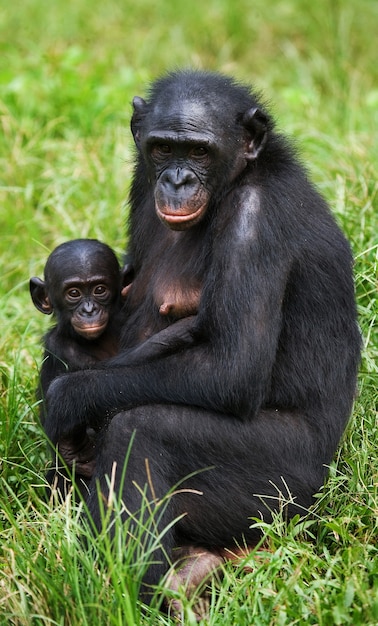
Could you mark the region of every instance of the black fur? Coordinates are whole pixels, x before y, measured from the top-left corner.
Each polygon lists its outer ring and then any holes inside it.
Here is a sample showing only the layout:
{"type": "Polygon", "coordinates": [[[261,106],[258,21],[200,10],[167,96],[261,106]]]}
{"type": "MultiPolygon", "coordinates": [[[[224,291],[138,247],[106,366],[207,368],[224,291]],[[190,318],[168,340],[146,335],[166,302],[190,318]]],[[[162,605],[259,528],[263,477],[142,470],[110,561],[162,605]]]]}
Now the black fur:
{"type": "Polygon", "coordinates": [[[88,368],[99,361],[117,354],[119,339],[119,323],[116,318],[122,306],[121,290],[125,281],[126,271],[121,269],[114,253],[110,247],[103,243],[93,239],[76,239],[64,243],[54,249],[47,260],[44,271],[44,280],[34,277],[30,279],[30,293],[34,304],[40,312],[54,317],[55,324],[47,333],[44,338],[45,351],[40,378],[41,391],[44,396],[52,380],[63,372],[88,368]],[[95,324],[102,324],[102,330],[94,337],[87,331],[95,324]],[[78,294],[76,298],[70,299],[68,294],[72,289],[78,294]],[[81,324],[83,330],[78,332],[77,321],[81,324]],[[100,289],[98,296],[93,289],[100,289]]]}
{"type": "MultiPolygon", "coordinates": [[[[123,492],[128,509],[135,512],[140,506],[140,493],[132,483],[146,483],[145,458],[149,459],[152,483],[158,497],[191,472],[208,468],[185,483],[197,492],[176,494],[163,522],[187,513],[163,538],[168,552],[176,545],[195,544],[210,548],[232,546],[235,540],[255,541],[256,531],[250,529],[252,516],[271,518],[271,509],[277,509],[290,490],[294,502],[286,507],[288,517],[310,505],[314,494],[322,484],[352,408],[360,350],[360,336],[356,321],[351,251],[323,199],[313,187],[288,141],[274,130],[274,124],[257,97],[230,79],[214,74],[188,71],[170,74],[155,83],[146,102],[135,98],[132,126],[138,153],[131,195],[130,240],[135,276],[126,307],[122,338],[123,352],[101,368],[61,376],[49,389],[46,429],[54,443],[79,427],[103,427],[107,417],[119,413],[110,420],[95,464],[102,491],[107,492],[106,475],[117,460],[117,486],[131,435],[136,431],[123,492]],[[172,320],[160,316],[155,297],[161,285],[190,285],[201,284],[202,295],[195,323],[195,342],[163,356],[129,366],[130,348],[166,327],[172,320]],[[209,200],[199,220],[191,224],[176,219],[199,189],[209,200]],[[160,220],[155,210],[154,194],[161,199],[160,220]],[[174,186],[175,171],[181,187],[174,186]]],[[[166,567],[164,563],[151,566],[145,582],[156,582],[166,567]]],[[[97,497],[94,489],[88,503],[96,523],[100,524],[97,497]]]]}
{"type": "MultiPolygon", "coordinates": [[[[133,271],[130,257],[121,270],[113,250],[105,244],[93,239],[76,239],[61,244],[50,255],[44,268],[44,280],[34,277],[30,279],[30,293],[34,304],[40,312],[54,316],[55,324],[44,336],[45,351],[40,373],[38,396],[41,401],[41,422],[45,420],[45,405],[43,401],[52,380],[64,373],[90,368],[118,353],[121,327],[119,315],[122,305],[121,291],[132,281],[133,271]]],[[[189,316],[179,325],[173,325],[153,336],[135,349],[128,359],[135,364],[145,359],[153,358],[193,342],[192,330],[193,324],[189,316]]],[[[59,448],[68,465],[75,463],[76,483],[81,484],[92,476],[94,447],[96,437],[91,429],[85,429],[59,441],[59,448]]],[[[54,463],[47,475],[48,483],[55,484],[64,498],[71,485],[71,480],[64,467],[60,466],[59,457],[54,453],[54,463]]]]}

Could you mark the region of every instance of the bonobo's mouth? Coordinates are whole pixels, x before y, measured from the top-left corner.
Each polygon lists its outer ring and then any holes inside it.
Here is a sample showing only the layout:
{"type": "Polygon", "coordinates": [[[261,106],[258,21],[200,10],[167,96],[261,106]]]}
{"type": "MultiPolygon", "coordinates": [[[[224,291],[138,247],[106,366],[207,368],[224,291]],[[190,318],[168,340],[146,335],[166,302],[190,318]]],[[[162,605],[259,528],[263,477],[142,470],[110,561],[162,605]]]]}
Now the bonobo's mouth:
{"type": "Polygon", "coordinates": [[[104,323],[100,325],[99,324],[92,326],[86,325],[81,326],[75,325],[73,326],[76,333],[82,337],[88,340],[93,340],[99,337],[104,331],[108,323],[104,323]]]}
{"type": "Polygon", "coordinates": [[[189,228],[199,222],[202,218],[206,209],[206,205],[201,205],[197,210],[189,212],[187,208],[181,208],[173,212],[170,207],[164,207],[163,211],[156,205],[156,211],[159,218],[166,226],[173,230],[183,230],[189,228]]]}

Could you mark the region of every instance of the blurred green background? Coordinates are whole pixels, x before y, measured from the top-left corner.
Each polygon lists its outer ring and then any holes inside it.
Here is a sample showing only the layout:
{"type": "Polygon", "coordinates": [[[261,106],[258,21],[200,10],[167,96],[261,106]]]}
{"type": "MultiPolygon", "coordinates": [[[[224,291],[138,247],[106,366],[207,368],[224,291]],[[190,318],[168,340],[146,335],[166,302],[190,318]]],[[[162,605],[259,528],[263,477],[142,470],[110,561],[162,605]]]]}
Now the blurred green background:
{"type": "MultiPolygon", "coordinates": [[[[351,168],[363,177],[377,154],[378,74],[376,34],[378,22],[377,2],[372,0],[326,0],[310,3],[306,0],[211,0],[171,1],[71,0],[16,0],[9,2],[0,1],[1,44],[0,59],[1,118],[4,136],[1,142],[1,230],[8,244],[24,251],[26,231],[46,246],[56,245],[57,239],[80,234],[97,234],[98,229],[105,230],[113,242],[123,241],[121,213],[130,173],[131,137],[128,128],[132,95],[143,94],[149,81],[168,69],[186,66],[224,71],[262,90],[282,128],[296,138],[316,180],[334,205],[344,191],[335,181],[339,168],[348,180],[351,168]]],[[[22,279],[24,268],[13,268],[12,281],[22,279]]],[[[31,257],[40,255],[36,247],[30,250],[31,257]]],[[[11,260],[6,265],[9,272],[15,263],[11,260]]]]}
{"type": "MultiPolygon", "coordinates": [[[[126,241],[125,219],[134,148],[129,128],[132,96],[145,94],[148,83],[163,72],[182,66],[222,71],[252,85],[263,94],[277,120],[278,128],[294,139],[312,176],[351,242],[355,258],[356,293],[365,347],[354,414],[317,511],[317,525],[310,542],[295,528],[288,534],[272,531],[273,554],[248,574],[227,577],[220,593],[213,595],[210,624],[322,624],[378,624],[378,422],[378,302],[377,298],[378,190],[378,0],[175,0],[123,0],[0,0],[0,442],[0,625],[19,626],[105,624],[120,626],[139,623],[136,608],[119,581],[127,578],[127,567],[106,554],[111,575],[102,577],[78,552],[68,510],[47,509],[40,491],[48,455],[38,422],[34,396],[41,354],[40,336],[50,323],[33,309],[28,290],[29,276],[41,275],[48,252],[65,239],[90,236],[105,240],[121,254],[126,241]]],[[[155,615],[140,622],[169,624],[170,620],[155,615]]],[[[194,624],[189,608],[185,623],[194,624]]]]}

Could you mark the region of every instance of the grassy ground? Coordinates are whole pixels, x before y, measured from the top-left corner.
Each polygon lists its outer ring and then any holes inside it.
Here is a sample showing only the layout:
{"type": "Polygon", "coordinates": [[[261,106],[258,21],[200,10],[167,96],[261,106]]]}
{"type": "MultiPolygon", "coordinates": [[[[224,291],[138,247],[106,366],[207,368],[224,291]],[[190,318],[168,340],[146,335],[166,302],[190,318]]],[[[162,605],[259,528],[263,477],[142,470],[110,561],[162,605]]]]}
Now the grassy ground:
{"type": "MultiPolygon", "coordinates": [[[[136,600],[136,581],[146,560],[137,543],[111,554],[106,538],[99,539],[88,554],[79,543],[78,512],[69,502],[63,507],[43,501],[43,475],[47,460],[45,444],[37,421],[34,394],[41,355],[40,338],[46,323],[33,307],[28,294],[28,277],[41,274],[47,252],[69,237],[90,236],[105,240],[121,252],[126,241],[124,201],[130,179],[132,149],[129,125],[131,96],[144,93],[146,82],[173,66],[191,66],[220,70],[252,83],[270,100],[280,127],[295,138],[312,175],[351,242],[355,256],[356,291],[365,347],[355,408],[351,422],[310,521],[296,522],[285,532],[279,521],[269,530],[272,551],[252,558],[252,572],[227,569],[222,586],[211,594],[210,625],[378,624],[378,438],[377,415],[378,332],[377,277],[378,224],[377,181],[378,73],[377,54],[378,4],[373,0],[326,0],[310,3],[305,0],[176,0],[140,0],[131,4],[125,0],[0,0],[0,243],[0,366],[1,380],[0,429],[0,626],[169,624],[170,620],[155,613],[141,617],[136,600]]],[[[185,607],[185,624],[194,624],[191,608],[185,607]]]]}

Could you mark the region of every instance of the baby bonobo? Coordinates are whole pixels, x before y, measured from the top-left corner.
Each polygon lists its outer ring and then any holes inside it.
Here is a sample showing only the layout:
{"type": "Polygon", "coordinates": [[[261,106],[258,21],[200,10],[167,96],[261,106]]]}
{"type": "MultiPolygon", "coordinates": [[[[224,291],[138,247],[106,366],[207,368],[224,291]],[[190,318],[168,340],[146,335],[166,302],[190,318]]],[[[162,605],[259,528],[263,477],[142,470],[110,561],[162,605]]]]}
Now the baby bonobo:
{"type": "MultiPolygon", "coordinates": [[[[129,262],[121,268],[113,251],[109,246],[94,239],[77,239],[61,244],[50,255],[44,268],[44,280],[34,277],[30,279],[30,291],[33,302],[37,309],[47,315],[53,314],[57,322],[44,337],[45,352],[40,374],[39,396],[43,400],[53,379],[63,373],[93,367],[101,361],[118,355],[121,325],[119,315],[133,278],[133,265],[129,262]]],[[[179,344],[192,343],[193,318],[187,318],[164,329],[128,352],[130,364],[152,359],[177,348],[179,344]]],[[[57,445],[66,462],[74,464],[76,475],[84,479],[91,479],[94,467],[94,452],[95,432],[87,430],[86,436],[61,440],[57,445]]],[[[187,311],[194,312],[193,305],[172,298],[169,293],[167,306],[175,318],[183,317],[187,311]]],[[[61,491],[66,491],[67,473],[63,472],[63,481],[57,482],[61,491]]],[[[56,480],[55,469],[48,474],[48,481],[56,480]]],[[[42,401],[41,419],[44,423],[44,405],[42,401]]]]}
{"type": "MultiPolygon", "coordinates": [[[[33,302],[37,309],[47,315],[54,314],[57,323],[47,333],[44,338],[45,351],[40,374],[39,389],[39,397],[43,400],[51,381],[57,376],[65,372],[88,368],[105,359],[118,354],[120,325],[116,320],[122,304],[122,290],[131,281],[132,273],[130,264],[121,269],[113,250],[107,245],[92,239],[78,239],[64,243],[56,248],[50,255],[44,268],[44,280],[34,277],[30,279],[30,291],[33,302]]],[[[93,461],[94,433],[88,429],[85,437],[60,441],[58,447],[65,459],[71,459],[77,465],[75,469],[79,483],[83,483],[91,477],[94,467],[93,461]],[[89,451],[89,461],[80,464],[80,458],[89,451]]],[[[63,468],[56,472],[58,465],[56,456],[55,466],[47,475],[48,483],[56,483],[57,488],[63,496],[72,483],[63,468]]],[[[44,402],[41,406],[41,419],[44,423],[44,402]]]]}
{"type": "Polygon", "coordinates": [[[40,385],[43,396],[51,382],[56,376],[69,370],[85,369],[99,361],[117,354],[119,341],[119,325],[116,320],[122,304],[121,293],[132,271],[128,265],[121,270],[117,259],[111,248],[105,244],[93,239],[76,239],[62,244],[55,249],[48,258],[44,272],[44,280],[35,277],[30,279],[30,291],[33,302],[37,309],[47,315],[54,314],[57,323],[44,337],[45,353],[41,371],[40,385]]]}

